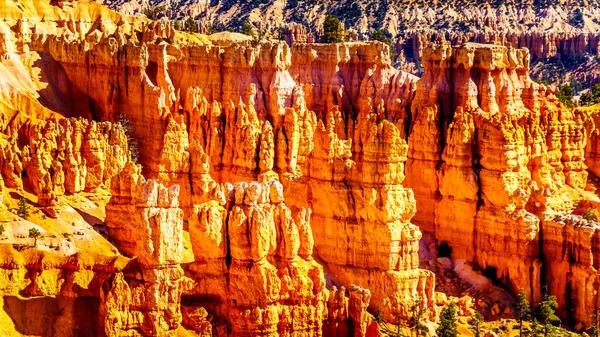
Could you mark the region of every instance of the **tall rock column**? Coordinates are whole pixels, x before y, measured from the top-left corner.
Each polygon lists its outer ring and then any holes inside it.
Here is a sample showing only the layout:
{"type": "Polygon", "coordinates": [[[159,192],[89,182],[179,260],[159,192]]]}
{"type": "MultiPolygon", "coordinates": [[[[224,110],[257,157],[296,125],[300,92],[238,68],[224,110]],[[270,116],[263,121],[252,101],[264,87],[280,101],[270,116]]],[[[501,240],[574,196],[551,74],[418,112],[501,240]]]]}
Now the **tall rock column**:
{"type": "Polygon", "coordinates": [[[195,282],[194,288],[185,293],[183,297],[195,300],[188,307],[202,305],[228,320],[215,326],[217,330],[227,328],[236,336],[253,336],[258,330],[262,336],[280,336],[292,334],[321,335],[326,312],[325,308],[328,292],[325,288],[325,280],[322,268],[312,257],[314,243],[310,223],[311,210],[303,208],[294,216],[284,202],[282,185],[276,181],[270,180],[262,183],[257,182],[216,185],[213,190],[206,190],[206,201],[199,205],[195,205],[189,221],[189,231],[195,261],[188,267],[195,282]]]}
{"type": "Polygon", "coordinates": [[[116,274],[102,295],[101,313],[104,323],[105,331],[108,336],[165,336],[174,335],[181,321],[180,303],[182,270],[179,265],[182,258],[183,232],[183,212],[178,206],[179,187],[175,185],[168,189],[152,180],[145,180],[140,174],[140,167],[130,162],[121,173],[115,177],[111,185],[112,198],[106,208],[106,224],[109,229],[109,234],[115,241],[116,246],[127,256],[137,257],[127,269],[116,274]]]}

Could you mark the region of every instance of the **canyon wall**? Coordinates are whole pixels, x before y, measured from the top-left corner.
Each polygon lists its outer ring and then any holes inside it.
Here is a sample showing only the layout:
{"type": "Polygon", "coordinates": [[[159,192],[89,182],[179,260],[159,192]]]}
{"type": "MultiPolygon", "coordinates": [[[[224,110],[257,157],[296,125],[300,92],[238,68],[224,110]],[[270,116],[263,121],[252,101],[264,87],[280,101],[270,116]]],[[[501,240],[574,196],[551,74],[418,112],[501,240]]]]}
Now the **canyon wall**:
{"type": "Polygon", "coordinates": [[[310,205],[320,226],[313,227],[316,250],[341,285],[370,284],[372,309],[380,305],[390,321],[410,317],[408,308],[413,296],[421,296],[424,307],[433,315],[433,274],[418,268],[418,242],[421,236],[419,229],[409,222],[415,211],[415,202],[411,191],[403,187],[403,167],[408,149],[406,139],[410,106],[414,93],[416,78],[389,66],[389,50],[384,44],[296,45],[291,49],[284,43],[267,42],[257,45],[247,42],[227,46],[197,45],[135,44],[129,39],[108,38],[82,48],[73,43],[50,42],[50,53],[64,68],[69,80],[81,91],[91,96],[105,118],[116,119],[121,111],[132,127],[132,135],[141,145],[139,159],[147,176],[164,182],[180,184],[182,191],[180,200],[186,219],[193,215],[193,206],[205,201],[204,193],[212,186],[202,178],[210,168],[216,182],[279,179],[287,189],[291,208],[296,209],[310,205]],[[331,200],[339,200],[333,208],[331,200]]]}
{"type": "Polygon", "coordinates": [[[440,43],[446,40],[453,45],[457,45],[469,42],[494,44],[514,48],[525,48],[529,50],[532,61],[557,57],[563,57],[578,56],[587,53],[597,57],[600,40],[600,34],[593,32],[561,31],[553,31],[547,32],[535,31],[509,32],[503,31],[481,32],[452,32],[448,34],[441,34],[437,32],[415,32],[409,35],[399,47],[408,55],[412,55],[416,60],[421,60],[423,56],[423,50],[432,42],[440,43]]]}
{"type": "Polygon", "coordinates": [[[555,218],[580,217],[598,206],[598,197],[588,177],[596,180],[597,109],[566,109],[552,94],[552,89],[535,83],[528,76],[529,55],[527,50],[475,44],[452,47],[445,44],[427,48],[423,52],[424,75],[417,84],[417,92],[412,104],[412,118],[405,184],[413,189],[417,203],[417,212],[413,220],[424,231],[434,235],[439,244],[444,243],[450,245],[452,257],[474,262],[491,278],[505,285],[515,294],[524,289],[534,303],[540,302],[544,285],[563,302],[567,282],[571,282],[576,289],[577,320],[590,324],[589,315],[595,306],[596,276],[592,238],[597,223],[591,220],[579,227],[577,221],[557,222],[555,218]]]}
{"type": "Polygon", "coordinates": [[[292,1],[282,5],[275,1],[232,3],[225,1],[204,1],[191,3],[184,1],[157,1],[154,7],[143,1],[101,0],[108,6],[123,13],[134,15],[143,15],[145,9],[163,6],[164,11],[156,12],[157,19],[172,25],[175,20],[180,20],[179,26],[187,28],[187,20],[193,18],[200,32],[205,33],[215,29],[240,31],[245,22],[252,24],[256,33],[280,39],[284,35],[288,44],[320,41],[326,15],[333,15],[343,22],[350,40],[370,40],[374,31],[383,32],[397,51],[412,60],[421,60],[424,48],[430,43],[440,43],[447,41],[454,45],[470,42],[496,44],[516,48],[528,48],[533,61],[560,56],[564,57],[577,56],[588,53],[596,57],[600,40],[600,12],[597,5],[588,1],[571,1],[567,4],[563,1],[512,1],[494,2],[454,0],[445,2],[444,6],[433,5],[426,1],[371,2],[362,0],[344,1],[322,0],[317,6],[308,6],[292,1]]]}
{"type": "MultiPolygon", "coordinates": [[[[452,249],[451,257],[469,261],[516,294],[522,288],[538,303],[545,283],[559,296],[568,283],[586,285],[577,290],[577,319],[588,323],[596,272],[595,261],[595,224],[577,227],[557,221],[563,216],[579,216],[598,205],[590,180],[598,174],[598,110],[568,109],[558,103],[552,89],[529,79],[530,52],[520,49],[469,43],[453,47],[446,43],[422,49],[424,76],[420,79],[391,67],[389,47],[382,43],[315,44],[253,41],[235,34],[193,35],[178,32],[166,25],[121,16],[95,4],[27,2],[23,10],[5,0],[6,18],[1,24],[2,117],[1,160],[3,190],[19,193],[31,192],[49,217],[60,219],[64,196],[111,193],[102,221],[113,253],[98,258],[122,262],[116,267],[91,263],[88,269],[101,271],[87,289],[98,319],[85,324],[108,335],[173,335],[184,329],[200,335],[278,336],[283,335],[330,336],[363,335],[370,320],[365,312],[380,309],[388,322],[408,322],[417,296],[427,319],[435,320],[434,274],[419,267],[419,241],[425,231],[452,249]],[[569,248],[558,252],[556,241],[569,248]]],[[[63,282],[66,266],[37,268],[58,274],[50,284],[63,282]]],[[[31,261],[32,250],[17,254],[8,248],[6,254],[31,261]]],[[[34,275],[19,264],[8,262],[19,273],[34,275]]],[[[6,313],[26,323],[27,319],[13,311],[6,313]]],[[[30,294],[43,294],[34,286],[30,294]]],[[[4,300],[15,293],[7,290],[4,300]]]]}
{"type": "MultiPolygon", "coordinates": [[[[419,296],[429,318],[434,319],[433,273],[418,268],[418,243],[422,233],[409,222],[416,209],[412,192],[402,186],[404,161],[407,153],[405,116],[413,96],[416,78],[389,66],[389,50],[382,44],[298,45],[292,50],[283,42],[258,44],[225,40],[208,41],[206,37],[183,34],[160,24],[133,21],[97,6],[66,1],[55,5],[43,2],[26,3],[23,8],[5,2],[7,31],[3,31],[2,67],[32,81],[23,84],[9,75],[3,91],[2,178],[10,193],[35,195],[33,202],[58,222],[64,221],[61,212],[71,206],[64,200],[111,192],[104,219],[88,218],[92,222],[102,221],[112,256],[125,255],[119,268],[96,267],[107,272],[90,291],[94,315],[84,322],[97,335],[175,335],[183,329],[202,335],[364,335],[369,319],[367,308],[381,307],[389,321],[408,320],[413,297],[419,296]],[[332,210],[331,196],[345,199],[332,210]],[[341,244],[333,250],[330,240],[341,244]],[[358,241],[377,241],[371,246],[358,241]]],[[[12,319],[27,322],[35,317],[9,312],[12,319]]],[[[41,222],[42,235],[51,235],[52,226],[41,222]]],[[[59,270],[54,283],[63,283],[63,272],[59,270]]],[[[76,330],[61,334],[67,336],[84,333],[76,330]]],[[[54,330],[41,333],[50,336],[61,335],[54,330]]],[[[90,249],[81,244],[74,251],[90,249]]]]}

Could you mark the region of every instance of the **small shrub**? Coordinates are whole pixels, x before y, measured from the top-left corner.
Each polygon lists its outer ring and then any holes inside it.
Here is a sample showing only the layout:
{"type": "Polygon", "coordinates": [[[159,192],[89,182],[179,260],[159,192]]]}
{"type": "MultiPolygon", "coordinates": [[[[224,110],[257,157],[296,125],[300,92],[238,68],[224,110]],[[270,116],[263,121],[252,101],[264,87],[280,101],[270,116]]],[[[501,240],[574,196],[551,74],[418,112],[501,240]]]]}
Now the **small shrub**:
{"type": "Polygon", "coordinates": [[[245,35],[252,36],[252,37],[256,36],[255,29],[255,27],[249,22],[245,22],[243,26],[242,25],[241,33],[245,35]]]}
{"type": "Polygon", "coordinates": [[[144,15],[149,19],[153,20],[157,20],[160,13],[164,12],[165,10],[165,6],[157,6],[155,7],[149,7],[144,10],[144,15]]]}
{"type": "Polygon", "coordinates": [[[589,106],[594,105],[600,103],[600,84],[595,84],[590,88],[589,92],[581,94],[580,99],[580,105],[583,106],[589,106]]]}
{"type": "Polygon", "coordinates": [[[0,224],[0,235],[1,235],[5,232],[5,228],[3,224],[0,224]]]}
{"type": "Polygon", "coordinates": [[[384,43],[390,46],[391,44],[390,40],[388,39],[382,31],[378,30],[377,30],[372,33],[371,40],[375,41],[379,41],[384,43]]]}
{"type": "Polygon", "coordinates": [[[25,219],[30,216],[29,204],[28,206],[27,201],[25,198],[21,196],[19,199],[18,206],[17,215],[25,219]]]}
{"type": "Polygon", "coordinates": [[[41,235],[40,231],[36,228],[30,228],[29,231],[29,237],[34,239],[34,247],[38,246],[37,245],[37,241],[38,239],[41,235]]]}
{"type": "Polygon", "coordinates": [[[597,209],[592,208],[588,208],[590,209],[587,209],[582,217],[582,218],[588,222],[596,221],[600,218],[600,214],[597,209]]]}
{"type": "Polygon", "coordinates": [[[198,26],[193,17],[190,16],[186,19],[184,27],[186,32],[193,33],[197,33],[198,31],[198,26]]]}
{"type": "Polygon", "coordinates": [[[562,87],[561,87],[559,91],[556,93],[556,97],[557,97],[559,101],[565,103],[566,106],[570,108],[574,106],[572,101],[574,94],[574,92],[570,85],[566,85],[562,87]]]}
{"type": "Polygon", "coordinates": [[[126,115],[121,112],[118,116],[118,122],[122,128],[122,129],[127,140],[129,152],[129,158],[132,162],[137,163],[139,158],[139,148],[137,140],[133,136],[133,130],[130,122],[126,115]]]}
{"type": "Polygon", "coordinates": [[[569,20],[569,24],[577,28],[583,28],[584,24],[584,20],[582,11],[580,10],[582,9],[577,8],[574,13],[572,17],[569,20]]]}

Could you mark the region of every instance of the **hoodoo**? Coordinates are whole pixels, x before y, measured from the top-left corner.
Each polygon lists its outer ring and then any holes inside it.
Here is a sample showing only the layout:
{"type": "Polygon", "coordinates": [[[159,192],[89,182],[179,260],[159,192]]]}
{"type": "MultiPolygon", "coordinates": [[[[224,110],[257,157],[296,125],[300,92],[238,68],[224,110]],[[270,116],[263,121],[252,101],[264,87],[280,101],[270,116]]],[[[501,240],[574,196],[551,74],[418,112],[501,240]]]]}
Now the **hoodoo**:
{"type": "Polygon", "coordinates": [[[433,45],[417,37],[421,77],[394,68],[395,50],[382,41],[311,44],[304,26],[287,29],[302,41],[271,40],[229,32],[207,35],[183,32],[170,21],[124,15],[88,1],[0,1],[0,336],[65,336],[381,336],[392,331],[418,330],[434,337],[441,308],[457,302],[455,323],[465,336],[478,311],[491,321],[515,318],[515,296],[522,290],[533,307],[555,294],[565,324],[580,331],[592,325],[598,306],[599,217],[600,107],[567,107],[576,101],[564,102],[564,89],[531,80],[529,61],[573,49],[591,51],[595,36],[545,36],[560,47],[536,48],[537,38],[500,37],[495,40],[525,41],[503,45],[467,42],[491,39],[449,37],[433,45]]]}

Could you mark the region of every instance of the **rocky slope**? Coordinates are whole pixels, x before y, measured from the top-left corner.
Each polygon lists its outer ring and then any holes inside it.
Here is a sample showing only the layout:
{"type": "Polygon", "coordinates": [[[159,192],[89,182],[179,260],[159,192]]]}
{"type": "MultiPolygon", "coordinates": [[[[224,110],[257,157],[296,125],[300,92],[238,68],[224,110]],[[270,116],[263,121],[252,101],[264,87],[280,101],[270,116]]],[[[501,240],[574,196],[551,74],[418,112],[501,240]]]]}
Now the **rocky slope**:
{"type": "Polygon", "coordinates": [[[373,31],[381,29],[395,45],[396,51],[401,52],[409,59],[421,60],[423,47],[428,43],[449,40],[453,45],[467,42],[490,43],[529,49],[533,59],[545,59],[557,56],[568,57],[584,53],[597,55],[598,49],[600,22],[600,9],[595,2],[579,1],[566,3],[559,1],[505,1],[501,2],[475,1],[446,1],[434,4],[424,1],[366,1],[356,0],[334,1],[254,1],[242,2],[220,1],[155,1],[141,0],[123,1],[105,0],[101,2],[114,9],[132,15],[143,15],[149,10],[158,8],[156,17],[165,21],[179,20],[184,21],[190,17],[194,18],[202,32],[231,29],[239,32],[245,22],[249,22],[265,34],[280,37],[283,31],[293,41],[304,42],[318,40],[322,32],[322,26],[326,15],[332,15],[341,19],[349,31],[349,39],[369,40],[373,31]]]}
{"type": "Polygon", "coordinates": [[[434,292],[435,274],[420,267],[419,244],[423,231],[452,247],[452,257],[468,261],[514,293],[524,288],[535,303],[545,282],[560,299],[567,283],[588,285],[577,289],[577,320],[587,323],[596,302],[595,221],[570,221],[599,206],[593,180],[598,174],[598,109],[568,109],[558,103],[552,89],[529,79],[530,53],[524,49],[468,43],[454,47],[448,43],[422,48],[424,73],[421,79],[391,67],[390,50],[382,43],[317,44],[251,41],[237,34],[190,35],[156,22],[123,16],[94,3],[0,0],[1,89],[0,158],[3,197],[16,216],[3,209],[7,219],[1,272],[7,274],[0,290],[5,304],[0,314],[12,323],[1,327],[6,335],[76,336],[90,334],[113,336],[163,335],[236,336],[362,336],[376,328],[368,313],[380,309],[387,322],[409,322],[417,299],[427,319],[436,320],[436,305],[448,302],[434,292]],[[49,216],[24,215],[17,202],[26,199],[49,216]],[[42,239],[27,238],[27,229],[40,227],[42,239]],[[84,239],[65,239],[78,233],[80,224],[84,239]],[[39,322],[32,310],[49,318],[39,322]],[[33,240],[38,249],[27,249],[33,240]]]}

